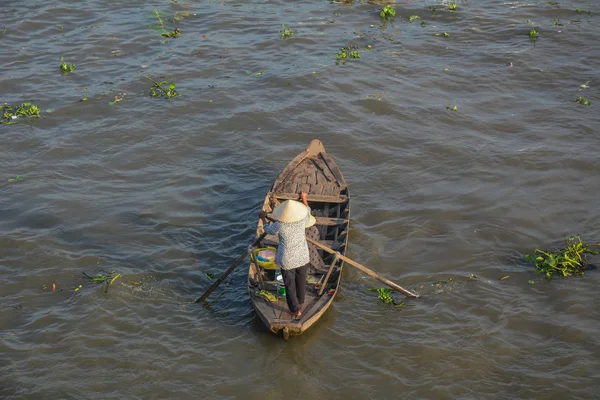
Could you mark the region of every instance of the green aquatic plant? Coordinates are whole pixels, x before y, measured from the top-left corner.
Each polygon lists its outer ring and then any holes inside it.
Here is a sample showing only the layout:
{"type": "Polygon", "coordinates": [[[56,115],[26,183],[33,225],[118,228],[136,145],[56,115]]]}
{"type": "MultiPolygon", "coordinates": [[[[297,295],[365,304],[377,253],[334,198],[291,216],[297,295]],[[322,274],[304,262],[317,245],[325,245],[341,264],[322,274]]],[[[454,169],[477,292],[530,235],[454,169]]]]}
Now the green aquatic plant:
{"type": "Polygon", "coordinates": [[[358,51],[356,50],[354,46],[347,46],[349,47],[344,47],[340,48],[340,51],[336,53],[336,59],[339,61],[345,62],[348,58],[355,59],[359,59],[360,55],[358,51]]]}
{"type": "Polygon", "coordinates": [[[2,106],[0,106],[0,123],[9,124],[13,124],[15,120],[19,118],[30,117],[35,117],[39,118],[41,110],[38,106],[30,102],[25,102],[20,105],[9,105],[6,103],[2,106]]]}
{"type": "Polygon", "coordinates": [[[17,176],[13,178],[9,178],[8,181],[10,183],[21,181],[24,179],[20,176],[17,176]]]}
{"type": "Polygon", "coordinates": [[[448,10],[452,11],[456,11],[457,10],[457,6],[456,3],[452,3],[448,4],[448,10]]]}
{"type": "MultiPolygon", "coordinates": [[[[190,16],[191,14],[188,12],[176,12],[174,16],[170,18],[170,22],[177,22],[182,20],[185,18],[190,16]]],[[[194,15],[196,15],[195,13],[194,15]]]]}
{"type": "Polygon", "coordinates": [[[585,106],[589,106],[591,105],[590,101],[581,96],[580,97],[573,100],[573,101],[583,105],[585,106]]]}
{"type": "Polygon", "coordinates": [[[409,23],[411,23],[415,21],[420,19],[420,16],[416,15],[413,15],[409,17],[409,23]]]}
{"type": "Polygon", "coordinates": [[[165,97],[169,100],[174,97],[179,96],[175,89],[175,83],[173,82],[164,81],[158,82],[148,76],[145,77],[152,82],[153,86],[149,90],[152,97],[165,97]],[[168,88],[166,88],[162,85],[168,85],[168,88]]]}
{"type": "Polygon", "coordinates": [[[282,23],[283,30],[280,30],[281,38],[284,39],[288,38],[295,34],[295,31],[294,31],[284,27],[287,25],[283,24],[282,23]]]}
{"type": "Polygon", "coordinates": [[[436,36],[448,37],[451,35],[447,32],[442,32],[444,33],[437,33],[436,36]]]}
{"type": "MultiPolygon", "coordinates": [[[[117,279],[123,275],[118,273],[114,270],[110,271],[106,271],[102,270],[97,275],[93,276],[90,275],[85,272],[83,272],[84,277],[85,276],[89,283],[96,284],[102,284],[106,283],[106,286],[104,292],[107,293],[110,287],[114,282],[117,279]]],[[[78,291],[81,287],[81,286],[74,291],[78,291]]]]}
{"type": "Polygon", "coordinates": [[[386,4],[382,9],[380,12],[380,17],[386,19],[392,18],[396,16],[396,11],[390,4],[386,4]]]}
{"type": "Polygon", "coordinates": [[[421,25],[423,28],[426,24],[426,20],[421,20],[421,25]]]}
{"type": "Polygon", "coordinates": [[[574,275],[583,275],[584,271],[589,265],[586,258],[586,254],[598,255],[598,252],[591,250],[589,246],[599,246],[599,244],[586,245],[579,235],[566,238],[566,247],[552,250],[547,250],[535,249],[533,253],[524,255],[524,258],[529,261],[533,261],[537,272],[543,274],[548,278],[552,278],[555,274],[564,277],[574,275]]]}
{"type": "Polygon", "coordinates": [[[539,33],[535,28],[530,30],[529,35],[530,39],[534,40],[538,38],[539,37],[539,33]]]}
{"type": "Polygon", "coordinates": [[[553,24],[556,26],[563,26],[562,22],[561,24],[560,21],[558,18],[554,20],[553,24]]]}
{"type": "Polygon", "coordinates": [[[581,14],[582,12],[583,11],[579,8],[576,8],[575,11],[576,13],[581,14]]]}
{"type": "Polygon", "coordinates": [[[431,10],[432,14],[434,14],[438,11],[437,10],[436,6],[431,5],[427,7],[431,10]]]}
{"type": "Polygon", "coordinates": [[[405,303],[405,301],[401,301],[399,302],[395,301],[392,295],[392,289],[388,288],[380,288],[376,289],[374,288],[370,288],[369,291],[376,291],[378,296],[378,301],[384,304],[389,305],[394,305],[394,306],[399,308],[404,307],[405,303]]]}
{"type": "Polygon", "coordinates": [[[65,74],[72,73],[75,69],[75,65],[73,64],[68,64],[64,61],[64,57],[61,57],[60,60],[60,68],[62,73],[65,74]]]}
{"type": "Polygon", "coordinates": [[[180,37],[181,32],[179,28],[175,28],[172,32],[166,33],[162,33],[161,36],[168,38],[176,38],[180,37]]]}
{"type": "Polygon", "coordinates": [[[446,106],[446,109],[454,111],[458,111],[456,110],[458,109],[456,105],[452,106],[446,106]]]}
{"type": "Polygon", "coordinates": [[[164,26],[164,24],[162,20],[160,12],[157,10],[153,10],[153,12],[155,16],[160,24],[160,27],[159,27],[155,25],[150,27],[160,32],[162,36],[163,33],[167,33],[167,31],[164,26]]]}
{"type": "Polygon", "coordinates": [[[378,290],[377,288],[378,296],[378,300],[383,303],[387,304],[391,304],[395,301],[394,300],[391,294],[392,290],[388,288],[379,288],[378,290]]]}

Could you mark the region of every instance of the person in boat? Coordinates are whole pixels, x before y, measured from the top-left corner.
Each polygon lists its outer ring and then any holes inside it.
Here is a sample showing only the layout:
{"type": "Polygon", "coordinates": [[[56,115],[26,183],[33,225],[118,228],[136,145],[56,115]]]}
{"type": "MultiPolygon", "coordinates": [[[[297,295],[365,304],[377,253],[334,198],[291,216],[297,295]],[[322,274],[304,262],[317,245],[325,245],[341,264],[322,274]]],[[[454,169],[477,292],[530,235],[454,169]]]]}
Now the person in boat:
{"type": "Polygon", "coordinates": [[[262,210],[259,216],[263,223],[264,231],[270,235],[279,234],[279,241],[275,261],[281,270],[286,291],[286,299],[290,313],[298,319],[302,316],[301,310],[305,300],[306,288],[306,274],[310,258],[305,229],[315,224],[315,218],[311,215],[307,200],[307,193],[303,191],[300,195],[300,201],[287,200],[275,207],[272,214],[276,222],[270,225],[267,224],[266,213],[262,210]]]}

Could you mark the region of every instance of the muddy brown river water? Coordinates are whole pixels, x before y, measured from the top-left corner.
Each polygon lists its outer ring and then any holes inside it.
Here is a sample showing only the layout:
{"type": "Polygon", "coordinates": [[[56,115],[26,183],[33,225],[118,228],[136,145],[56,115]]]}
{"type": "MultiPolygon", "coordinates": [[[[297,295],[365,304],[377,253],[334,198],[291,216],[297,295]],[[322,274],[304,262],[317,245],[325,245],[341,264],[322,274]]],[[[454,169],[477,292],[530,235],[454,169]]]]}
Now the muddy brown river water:
{"type": "Polygon", "coordinates": [[[443,1],[397,1],[395,20],[384,23],[378,14],[384,3],[311,1],[68,0],[0,2],[0,101],[15,105],[29,100],[42,108],[41,118],[0,125],[0,399],[599,399],[600,395],[600,272],[592,268],[583,278],[544,280],[521,256],[536,248],[554,246],[572,233],[599,242],[600,144],[599,131],[600,4],[590,1],[459,1],[453,13],[443,1]],[[339,295],[328,313],[307,334],[286,342],[269,333],[254,315],[245,286],[246,270],[240,267],[215,293],[209,308],[191,302],[211,284],[207,274],[218,274],[243,252],[254,231],[260,204],[275,175],[314,138],[320,138],[345,175],[353,197],[349,256],[423,296],[398,309],[379,304],[373,289],[381,284],[347,267],[339,295]],[[170,100],[150,97],[147,76],[174,83],[181,96],[170,100]],[[84,271],[93,275],[104,269],[123,273],[107,292],[82,280],[84,271]],[[354,45],[361,57],[336,64],[336,51],[354,45]],[[180,38],[164,39],[155,9],[167,32],[179,27],[180,38]],[[59,57],[76,66],[73,73],[61,75],[59,57]],[[282,40],[282,23],[296,34],[282,40]],[[532,28],[541,33],[535,42],[528,37],[532,28]],[[582,95],[591,106],[572,101],[582,95]]]}

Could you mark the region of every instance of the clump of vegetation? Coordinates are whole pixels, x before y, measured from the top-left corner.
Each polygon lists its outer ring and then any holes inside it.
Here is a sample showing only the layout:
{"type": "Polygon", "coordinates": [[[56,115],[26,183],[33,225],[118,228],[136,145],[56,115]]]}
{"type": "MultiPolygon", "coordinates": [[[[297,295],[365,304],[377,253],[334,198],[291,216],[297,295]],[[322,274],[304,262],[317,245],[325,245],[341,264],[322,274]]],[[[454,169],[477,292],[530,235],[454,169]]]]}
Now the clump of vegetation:
{"type": "Polygon", "coordinates": [[[446,105],[446,109],[454,111],[458,111],[456,110],[458,109],[456,105],[452,106],[448,105],[447,107],[446,105]]]}
{"type": "Polygon", "coordinates": [[[15,119],[19,118],[30,117],[35,117],[39,118],[41,110],[38,106],[30,102],[25,102],[20,105],[9,105],[6,103],[2,106],[0,106],[0,123],[9,124],[13,124],[15,119]]]}
{"type": "Polygon", "coordinates": [[[589,106],[591,105],[590,101],[581,96],[580,97],[573,100],[573,101],[583,105],[585,106],[589,106]]]}
{"type": "Polygon", "coordinates": [[[391,5],[387,4],[386,4],[380,12],[380,17],[386,19],[392,18],[396,16],[396,11],[391,5]]]}
{"type": "Polygon", "coordinates": [[[444,33],[439,33],[435,35],[437,36],[448,37],[451,35],[447,32],[442,32],[444,33]]]}
{"type": "Polygon", "coordinates": [[[561,24],[560,21],[558,18],[554,20],[553,24],[556,26],[563,26],[562,22],[561,24]]]}
{"type": "Polygon", "coordinates": [[[175,28],[172,32],[166,33],[162,33],[161,36],[168,38],[176,38],[180,37],[180,33],[181,33],[179,28],[175,28]]]}
{"type": "Polygon", "coordinates": [[[176,22],[180,21],[186,17],[190,16],[190,13],[186,12],[178,12],[172,18],[165,17],[165,13],[154,9],[149,18],[156,18],[158,24],[153,25],[149,26],[163,37],[168,38],[177,38],[181,36],[181,31],[177,27],[172,30],[168,30],[165,26],[163,21],[163,17],[171,22],[176,22]]]}
{"type": "Polygon", "coordinates": [[[17,176],[13,178],[9,178],[8,181],[10,183],[21,181],[23,181],[23,178],[21,176],[17,176]]]}
{"type": "Polygon", "coordinates": [[[420,19],[420,16],[416,15],[413,15],[409,17],[409,23],[413,23],[412,22],[420,19]]]}
{"type": "Polygon", "coordinates": [[[75,70],[75,65],[73,64],[68,64],[64,61],[64,57],[61,57],[60,60],[60,67],[62,74],[66,74],[71,73],[75,70]]]}
{"type": "MultiPolygon", "coordinates": [[[[122,276],[122,273],[118,273],[117,274],[115,270],[111,271],[101,271],[95,276],[91,276],[84,272],[82,273],[87,279],[90,283],[97,284],[106,284],[104,292],[106,293],[115,280],[122,276]]],[[[76,291],[79,290],[80,286],[76,291]]]]}
{"type": "Polygon", "coordinates": [[[597,255],[598,252],[591,250],[589,246],[600,246],[599,244],[586,245],[578,234],[577,236],[572,236],[566,239],[566,247],[552,250],[543,250],[537,249],[531,254],[527,254],[523,257],[529,261],[533,261],[538,272],[543,274],[548,278],[552,278],[555,274],[564,277],[574,275],[583,275],[584,271],[589,265],[585,254],[590,254],[597,255]]]}
{"type": "Polygon", "coordinates": [[[426,24],[426,20],[421,20],[421,25],[423,28],[426,24]]]}
{"type": "Polygon", "coordinates": [[[576,13],[581,14],[582,12],[583,11],[579,8],[576,8],[576,13]]]}
{"type": "Polygon", "coordinates": [[[372,288],[373,289],[368,289],[368,290],[377,292],[379,302],[389,305],[394,305],[399,308],[404,306],[406,301],[402,301],[398,302],[393,299],[392,295],[392,289],[388,288],[380,288],[376,289],[372,288]]]}
{"type": "Polygon", "coordinates": [[[452,3],[448,4],[448,10],[452,11],[456,11],[457,10],[457,6],[456,3],[452,3]]]}
{"type": "Polygon", "coordinates": [[[358,51],[353,46],[349,46],[347,47],[342,47],[339,52],[336,53],[336,58],[339,62],[340,60],[344,62],[349,58],[352,59],[359,59],[360,55],[358,51]]]}
{"type": "MultiPolygon", "coordinates": [[[[170,21],[173,22],[177,22],[182,20],[185,18],[190,16],[191,14],[188,12],[177,12],[174,16],[170,18],[170,21]]],[[[194,15],[196,15],[195,13],[194,15]]]]}
{"type": "Polygon", "coordinates": [[[530,30],[529,35],[530,39],[536,40],[539,36],[539,32],[534,28],[530,30]]]}
{"type": "Polygon", "coordinates": [[[427,7],[431,10],[432,14],[435,14],[437,12],[437,8],[435,6],[431,5],[427,7]]]}
{"type": "Polygon", "coordinates": [[[164,81],[158,82],[154,80],[148,76],[145,77],[150,80],[154,85],[149,89],[152,97],[165,97],[170,100],[170,99],[179,95],[175,89],[175,83],[173,82],[164,81]],[[162,85],[168,85],[168,88],[166,88],[162,85]]]}
{"type": "Polygon", "coordinates": [[[287,25],[283,24],[282,23],[283,30],[280,30],[282,40],[283,39],[288,38],[295,34],[295,31],[294,31],[284,27],[287,25]]]}
{"type": "Polygon", "coordinates": [[[269,291],[265,290],[260,290],[253,293],[255,296],[260,297],[269,302],[274,302],[278,301],[278,297],[269,291]]]}

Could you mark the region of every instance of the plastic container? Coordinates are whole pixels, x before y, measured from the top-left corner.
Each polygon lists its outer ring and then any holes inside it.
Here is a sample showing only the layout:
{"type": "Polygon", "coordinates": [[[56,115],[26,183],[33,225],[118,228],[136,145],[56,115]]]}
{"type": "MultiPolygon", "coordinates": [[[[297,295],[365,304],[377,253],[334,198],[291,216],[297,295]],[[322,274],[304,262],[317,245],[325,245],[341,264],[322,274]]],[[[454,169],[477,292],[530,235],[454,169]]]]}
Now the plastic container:
{"type": "Polygon", "coordinates": [[[266,258],[262,256],[269,254],[265,252],[261,255],[261,259],[258,258],[258,254],[261,252],[267,250],[275,254],[277,249],[270,247],[267,248],[260,248],[256,249],[250,253],[250,259],[254,262],[259,266],[264,269],[270,269],[272,270],[280,268],[275,264],[274,257],[272,261],[261,261],[266,258]]]}
{"type": "Polygon", "coordinates": [[[279,271],[276,273],[275,280],[277,282],[278,294],[281,295],[286,295],[286,291],[285,286],[283,281],[283,277],[280,271],[279,271]]]}

